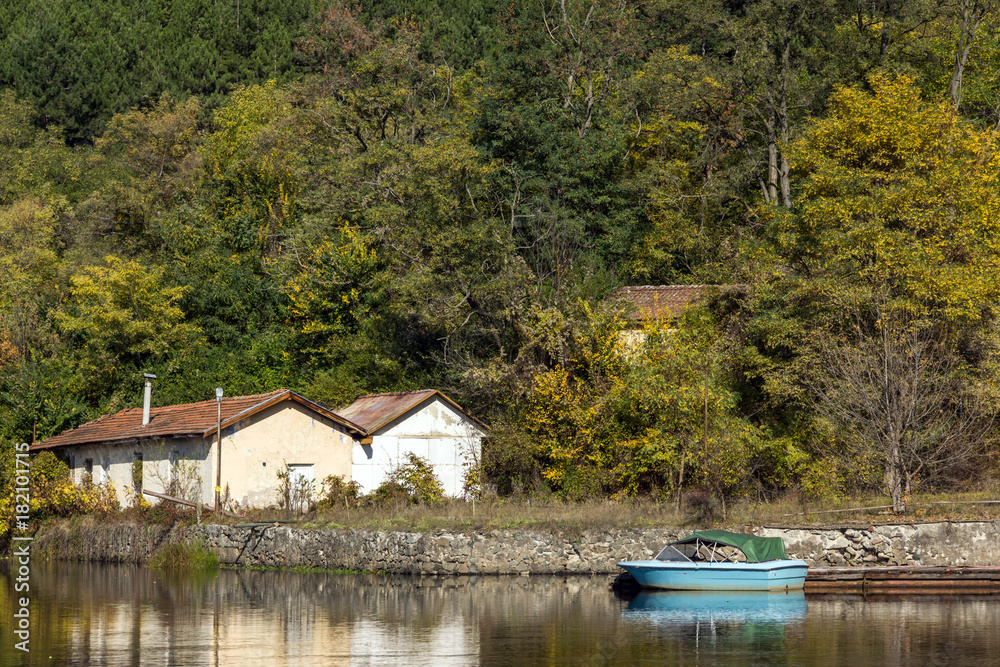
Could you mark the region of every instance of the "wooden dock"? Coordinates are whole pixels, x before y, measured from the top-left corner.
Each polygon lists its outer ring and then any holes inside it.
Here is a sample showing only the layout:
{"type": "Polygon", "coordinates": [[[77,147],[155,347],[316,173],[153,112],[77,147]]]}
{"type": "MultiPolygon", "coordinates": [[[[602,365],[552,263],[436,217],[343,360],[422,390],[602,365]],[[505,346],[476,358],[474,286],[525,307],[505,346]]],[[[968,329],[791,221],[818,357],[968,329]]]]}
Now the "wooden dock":
{"type": "Polygon", "coordinates": [[[1000,594],[1000,567],[992,566],[868,566],[851,567],[831,567],[809,568],[804,587],[806,593],[853,593],[876,594],[896,593],[917,594],[1000,594]]]}

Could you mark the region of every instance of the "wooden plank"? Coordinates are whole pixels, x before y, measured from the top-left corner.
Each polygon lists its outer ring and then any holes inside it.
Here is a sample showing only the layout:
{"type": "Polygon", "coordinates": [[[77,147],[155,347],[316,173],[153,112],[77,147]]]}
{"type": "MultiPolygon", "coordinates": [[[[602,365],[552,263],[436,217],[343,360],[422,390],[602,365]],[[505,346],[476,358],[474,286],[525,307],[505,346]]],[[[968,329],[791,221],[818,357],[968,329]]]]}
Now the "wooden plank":
{"type": "Polygon", "coordinates": [[[990,566],[890,566],[862,567],[811,568],[808,572],[805,584],[806,592],[855,592],[867,595],[876,593],[895,594],[909,593],[918,594],[1000,594],[1000,567],[990,566]]]}
{"type": "MultiPolygon", "coordinates": [[[[143,489],[141,493],[160,499],[194,508],[198,508],[200,504],[183,499],[143,489]]],[[[231,517],[238,518],[238,515],[224,510],[219,509],[219,513],[231,517]]],[[[209,513],[213,511],[213,508],[209,506],[201,505],[201,509],[209,513]]]]}
{"type": "Polygon", "coordinates": [[[896,567],[865,567],[843,568],[811,568],[807,574],[807,579],[814,580],[836,580],[856,578],[861,577],[871,579],[929,579],[952,578],[969,578],[992,579],[1000,578],[1000,567],[988,566],[900,566],[896,567]]]}

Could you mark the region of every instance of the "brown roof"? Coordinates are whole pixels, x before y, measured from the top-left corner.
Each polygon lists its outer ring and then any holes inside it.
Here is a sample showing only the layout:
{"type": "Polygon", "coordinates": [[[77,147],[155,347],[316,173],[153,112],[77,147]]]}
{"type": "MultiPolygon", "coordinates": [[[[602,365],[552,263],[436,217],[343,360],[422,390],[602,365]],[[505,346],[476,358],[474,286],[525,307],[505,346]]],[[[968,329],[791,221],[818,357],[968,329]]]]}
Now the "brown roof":
{"type": "MultiPolygon", "coordinates": [[[[216,400],[198,402],[150,409],[150,422],[142,427],[142,408],[133,408],[100,418],[32,445],[31,450],[42,450],[75,445],[132,441],[142,439],[173,437],[205,437],[216,432],[218,415],[216,400]]],[[[296,393],[286,389],[280,389],[264,394],[233,397],[226,397],[221,400],[221,424],[223,428],[234,424],[267,408],[285,401],[293,401],[346,427],[349,431],[363,435],[363,429],[356,424],[321,405],[308,400],[296,393]]]]}
{"type": "Polygon", "coordinates": [[[713,290],[719,289],[717,285],[662,285],[660,286],[629,286],[620,288],[611,298],[626,301],[629,306],[623,315],[629,320],[672,319],[680,316],[687,307],[706,296],[713,290]]]}
{"type": "Polygon", "coordinates": [[[439,391],[431,389],[418,391],[363,395],[350,405],[336,412],[342,416],[362,426],[370,435],[398,417],[428,401],[434,397],[438,397],[475,422],[480,426],[486,428],[480,422],[467,413],[456,403],[439,391]]]}

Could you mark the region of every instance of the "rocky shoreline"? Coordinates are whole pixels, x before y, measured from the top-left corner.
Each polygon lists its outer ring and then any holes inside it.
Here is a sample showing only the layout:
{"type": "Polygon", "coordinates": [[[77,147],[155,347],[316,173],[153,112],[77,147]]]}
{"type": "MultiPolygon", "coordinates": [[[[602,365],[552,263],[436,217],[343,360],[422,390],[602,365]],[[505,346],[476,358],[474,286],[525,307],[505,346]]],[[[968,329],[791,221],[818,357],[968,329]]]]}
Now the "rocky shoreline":
{"type": "MultiPolygon", "coordinates": [[[[161,545],[175,543],[200,544],[215,553],[222,564],[255,567],[346,569],[403,574],[585,574],[616,573],[618,560],[652,558],[665,543],[691,532],[685,529],[633,529],[565,534],[527,530],[405,532],[299,528],[286,526],[240,526],[212,524],[170,527],[133,524],[101,524],[91,521],[48,523],[36,536],[33,548],[38,555],[61,559],[133,563],[145,563],[161,545]]],[[[804,527],[765,527],[752,530],[758,535],[784,538],[788,557],[801,558],[813,565],[1000,565],[1000,522],[921,522],[878,526],[804,527]]]]}

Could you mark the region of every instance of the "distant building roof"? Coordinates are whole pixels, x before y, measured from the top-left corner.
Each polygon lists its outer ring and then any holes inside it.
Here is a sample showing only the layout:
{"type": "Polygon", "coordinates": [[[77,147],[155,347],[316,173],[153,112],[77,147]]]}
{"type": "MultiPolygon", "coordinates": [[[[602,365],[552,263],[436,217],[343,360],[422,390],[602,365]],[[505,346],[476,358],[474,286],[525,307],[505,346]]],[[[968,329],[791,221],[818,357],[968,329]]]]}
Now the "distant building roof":
{"type": "Polygon", "coordinates": [[[439,391],[431,389],[418,391],[374,394],[361,396],[350,405],[336,412],[342,416],[359,425],[371,434],[411,410],[437,396],[481,427],[485,428],[480,422],[466,412],[456,403],[439,391]]]}
{"type": "Polygon", "coordinates": [[[672,319],[679,317],[686,308],[720,288],[716,285],[663,285],[659,286],[629,286],[620,288],[611,299],[626,301],[628,306],[623,315],[629,320],[672,319]]]}
{"type": "MultiPolygon", "coordinates": [[[[143,439],[175,437],[205,437],[215,433],[218,425],[217,401],[213,400],[150,409],[150,420],[146,427],[142,425],[143,408],[133,408],[100,418],[32,445],[31,450],[43,450],[75,445],[125,442],[143,439]]],[[[268,393],[248,396],[226,397],[221,400],[221,426],[225,428],[270,407],[286,401],[295,402],[345,427],[348,431],[363,435],[363,428],[326,407],[308,400],[291,390],[279,389],[268,393]]]]}

